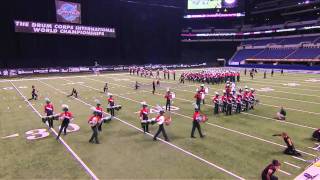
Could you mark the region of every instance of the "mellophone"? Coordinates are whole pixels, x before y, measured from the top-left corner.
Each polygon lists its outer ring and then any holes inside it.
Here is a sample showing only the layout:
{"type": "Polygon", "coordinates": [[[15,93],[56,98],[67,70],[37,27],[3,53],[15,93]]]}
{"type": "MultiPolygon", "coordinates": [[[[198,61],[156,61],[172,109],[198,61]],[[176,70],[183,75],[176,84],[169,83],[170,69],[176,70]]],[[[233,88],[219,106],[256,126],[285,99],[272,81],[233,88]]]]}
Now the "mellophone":
{"type": "Polygon", "coordinates": [[[117,110],[118,111],[122,109],[122,106],[120,105],[116,105],[114,106],[108,106],[107,108],[107,112],[110,112],[111,109],[117,110]]]}

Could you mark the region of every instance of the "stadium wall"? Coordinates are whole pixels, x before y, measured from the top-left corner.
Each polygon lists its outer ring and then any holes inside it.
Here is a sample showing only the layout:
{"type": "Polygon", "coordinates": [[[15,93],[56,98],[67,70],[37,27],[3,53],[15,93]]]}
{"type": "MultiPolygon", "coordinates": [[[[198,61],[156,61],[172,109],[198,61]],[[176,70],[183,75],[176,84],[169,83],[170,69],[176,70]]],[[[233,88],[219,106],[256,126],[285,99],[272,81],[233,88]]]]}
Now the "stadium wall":
{"type": "Polygon", "coordinates": [[[107,38],[53,35],[14,33],[14,20],[45,22],[56,23],[55,4],[55,0],[34,0],[30,1],[12,0],[9,1],[4,1],[0,8],[0,25],[1,29],[0,38],[1,53],[0,54],[0,68],[24,68],[82,66],[92,66],[96,60],[100,65],[129,64],[134,64],[159,63],[163,64],[180,62],[180,32],[182,28],[180,21],[182,21],[183,9],[167,8],[130,3],[117,0],[70,0],[81,3],[82,9],[82,25],[86,25],[104,27],[112,27],[116,28],[117,38],[107,38]]]}

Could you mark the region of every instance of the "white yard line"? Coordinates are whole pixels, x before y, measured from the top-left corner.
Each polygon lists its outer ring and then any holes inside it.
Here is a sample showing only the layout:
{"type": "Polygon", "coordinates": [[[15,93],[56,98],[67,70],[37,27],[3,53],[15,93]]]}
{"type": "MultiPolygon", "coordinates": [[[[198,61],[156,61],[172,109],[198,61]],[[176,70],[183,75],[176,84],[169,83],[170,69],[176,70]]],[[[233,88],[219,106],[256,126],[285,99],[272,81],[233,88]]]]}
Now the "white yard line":
{"type": "MultiPolygon", "coordinates": [[[[210,123],[206,123],[212,126],[232,132],[248,137],[265,142],[271,144],[286,148],[286,146],[267,140],[251,135],[237,131],[232,129],[226,128],[222,126],[216,124],[210,123]]],[[[122,96],[120,96],[116,94],[114,94],[114,95],[130,101],[140,103],[140,102],[133,99],[122,96]]],[[[190,119],[192,119],[193,118],[182,114],[181,114],[174,112],[170,112],[173,114],[174,114],[190,119]]],[[[296,150],[304,154],[315,157],[317,156],[310,153],[300,150],[296,150]]],[[[99,91],[99,90],[93,87],[82,84],[80,85],[82,86],[99,91]]],[[[85,79],[89,79],[91,78],[87,78],[85,79]]],[[[154,107],[153,105],[152,107],[154,107]]]]}
{"type": "Polygon", "coordinates": [[[298,166],[291,163],[285,161],[284,163],[290,166],[294,167],[298,169],[300,169],[302,168],[298,166]]]}
{"type": "Polygon", "coordinates": [[[287,172],[280,169],[279,168],[279,172],[283,173],[289,176],[291,176],[291,174],[287,172]]]}
{"type": "Polygon", "coordinates": [[[304,162],[307,162],[305,159],[294,156],[292,156],[292,158],[297,159],[304,162]]]}
{"type": "MultiPolygon", "coordinates": [[[[243,180],[245,179],[241,177],[219,166],[213,163],[198,156],[178,146],[173,144],[174,143],[167,142],[160,138],[157,139],[160,140],[160,141],[184,153],[185,154],[195,158],[204,163],[206,163],[206,164],[230,175],[237,179],[243,180]]],[[[141,132],[143,132],[141,129],[127,122],[116,117],[114,117],[114,118],[127,125],[141,132]]],[[[67,95],[67,93],[60,90],[51,85],[41,81],[40,79],[39,81],[47,86],[52,88],[61,93],[67,95]]],[[[76,100],[90,107],[94,107],[94,106],[78,98],[72,97],[76,100]]],[[[153,135],[148,133],[147,134],[152,137],[153,137],[153,135]]],[[[78,84],[81,85],[82,87],[82,84],[78,84]]],[[[107,114],[106,112],[103,113],[107,114]]],[[[97,89],[96,89],[96,90],[100,91],[97,89]]],[[[68,81],[67,79],[66,81],[68,81]]]]}
{"type": "MultiPolygon", "coordinates": [[[[63,138],[60,137],[59,139],[60,141],[71,154],[75,159],[79,164],[80,162],[81,167],[90,175],[93,180],[97,180],[99,179],[93,172],[81,159],[71,148],[63,139],[63,138]]],[[[24,100],[33,110],[33,112],[34,112],[41,118],[42,116],[38,110],[28,101],[27,97],[23,95],[21,91],[15,86],[13,82],[9,81],[16,90],[24,100]]],[[[52,128],[50,128],[53,133],[57,136],[58,136],[57,132],[52,128]]]]}

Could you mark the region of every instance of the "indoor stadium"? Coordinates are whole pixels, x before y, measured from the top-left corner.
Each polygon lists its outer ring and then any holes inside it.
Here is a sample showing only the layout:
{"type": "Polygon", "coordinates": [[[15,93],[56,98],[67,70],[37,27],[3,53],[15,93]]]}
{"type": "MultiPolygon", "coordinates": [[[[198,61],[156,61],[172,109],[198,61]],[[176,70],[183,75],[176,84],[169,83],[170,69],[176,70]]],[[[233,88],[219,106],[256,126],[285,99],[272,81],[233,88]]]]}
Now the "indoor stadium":
{"type": "Polygon", "coordinates": [[[4,0],[0,12],[0,160],[0,180],[69,179],[153,179],[201,179],[224,180],[234,179],[243,180],[320,180],[320,120],[320,80],[320,0],[30,0],[4,0]]]}

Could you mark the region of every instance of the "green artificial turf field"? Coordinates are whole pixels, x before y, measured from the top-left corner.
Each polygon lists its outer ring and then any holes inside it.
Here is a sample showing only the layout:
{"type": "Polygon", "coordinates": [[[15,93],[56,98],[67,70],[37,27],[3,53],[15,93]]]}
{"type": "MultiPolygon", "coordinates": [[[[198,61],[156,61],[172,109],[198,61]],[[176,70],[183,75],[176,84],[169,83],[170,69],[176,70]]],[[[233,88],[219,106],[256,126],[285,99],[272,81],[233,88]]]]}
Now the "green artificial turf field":
{"type": "MultiPolygon", "coordinates": [[[[88,179],[92,176],[101,179],[239,179],[259,179],[261,171],[274,159],[278,159],[282,163],[281,171],[276,174],[280,179],[293,179],[302,172],[310,164],[301,160],[312,160],[320,154],[309,147],[315,147],[315,142],[310,137],[315,128],[319,128],[320,106],[320,75],[291,73],[283,76],[277,73],[271,78],[269,74],[267,79],[263,79],[263,74],[259,73],[253,80],[241,73],[241,82],[237,85],[242,87],[247,86],[257,89],[257,96],[261,103],[254,109],[246,113],[229,116],[222,114],[214,117],[211,99],[216,90],[222,92],[224,85],[209,85],[209,94],[206,98],[206,103],[201,109],[209,118],[208,122],[201,125],[206,137],[193,139],[190,138],[194,108],[193,103],[195,90],[200,84],[186,81],[184,85],[172,80],[163,80],[153,96],[151,83],[154,79],[131,76],[127,73],[110,74],[79,76],[52,77],[27,80],[15,79],[11,81],[0,81],[0,138],[0,179],[88,179]],[[37,111],[43,115],[44,98],[49,97],[55,106],[56,112],[60,112],[62,104],[68,104],[75,118],[72,123],[79,126],[80,130],[63,136],[65,145],[56,140],[53,131],[48,137],[37,140],[27,140],[25,132],[36,129],[47,129],[46,125],[42,123],[37,111]],[[142,134],[137,112],[142,108],[140,102],[146,101],[150,107],[165,104],[164,96],[167,86],[176,93],[172,112],[165,113],[172,116],[172,124],[165,127],[171,142],[157,141],[152,141],[152,135],[142,134]],[[106,81],[109,85],[109,90],[115,97],[115,102],[124,106],[116,115],[116,119],[103,125],[103,130],[99,135],[100,145],[87,143],[92,133],[87,121],[92,113],[91,106],[95,106],[95,100],[100,100],[105,110],[107,96],[102,91],[106,81]],[[303,155],[300,160],[282,153],[285,147],[283,139],[271,135],[286,131],[293,140],[296,147],[303,155]],[[281,122],[273,119],[280,106],[284,106],[287,111],[287,121],[281,122]],[[30,101],[31,107],[24,98],[30,98],[32,84],[39,92],[39,99],[35,101],[30,101]],[[76,88],[79,93],[79,99],[66,96],[71,92],[72,88],[76,88]],[[140,90],[134,90],[134,85],[137,80],[141,85],[140,90]],[[14,134],[20,134],[16,137],[2,138],[14,134]]],[[[150,128],[153,135],[158,127],[154,125],[150,128]]],[[[60,122],[55,121],[54,126],[57,132],[60,122]]]]}

